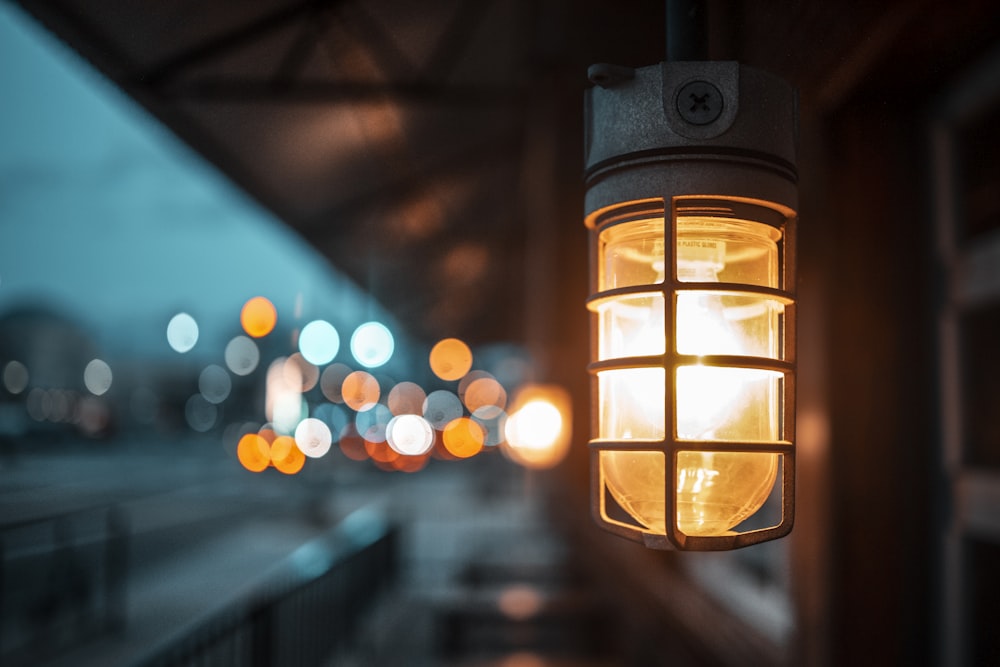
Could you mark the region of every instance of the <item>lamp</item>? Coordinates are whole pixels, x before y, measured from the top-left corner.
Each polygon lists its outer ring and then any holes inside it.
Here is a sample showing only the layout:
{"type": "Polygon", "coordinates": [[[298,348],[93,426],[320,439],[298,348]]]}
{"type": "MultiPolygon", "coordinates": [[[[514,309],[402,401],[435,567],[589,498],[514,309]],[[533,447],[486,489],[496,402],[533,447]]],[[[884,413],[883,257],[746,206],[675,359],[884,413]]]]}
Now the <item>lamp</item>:
{"type": "Polygon", "coordinates": [[[781,537],[791,532],[794,510],[795,284],[796,166],[796,95],[789,85],[772,75],[732,62],[677,61],[637,69],[595,64],[588,73],[595,86],[586,92],[586,168],[585,223],[590,232],[591,373],[592,377],[591,503],[595,521],[605,529],[656,549],[727,550],[781,537]],[[780,516],[771,520],[772,506],[780,507],[780,516]]]}

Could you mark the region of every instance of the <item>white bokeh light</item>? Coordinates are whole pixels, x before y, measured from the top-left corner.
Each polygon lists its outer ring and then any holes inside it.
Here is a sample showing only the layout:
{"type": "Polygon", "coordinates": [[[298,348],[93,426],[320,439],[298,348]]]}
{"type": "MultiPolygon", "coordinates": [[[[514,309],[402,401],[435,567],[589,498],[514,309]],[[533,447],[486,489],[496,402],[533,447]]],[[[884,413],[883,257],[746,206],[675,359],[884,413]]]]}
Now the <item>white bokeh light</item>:
{"type": "Polygon", "coordinates": [[[260,353],[256,343],[247,336],[239,335],[230,340],[225,349],[224,355],[226,366],[235,374],[241,376],[249,375],[257,368],[260,358],[260,353]]]}
{"type": "Polygon", "coordinates": [[[85,385],[90,392],[96,396],[102,395],[108,391],[112,383],[112,372],[108,364],[100,359],[94,359],[87,364],[84,373],[84,381],[85,385]]]}
{"type": "Polygon", "coordinates": [[[389,361],[394,351],[395,343],[392,334],[386,326],[378,322],[370,321],[359,326],[352,335],[350,346],[352,354],[359,363],[368,368],[380,367],[389,361]]]}
{"type": "Polygon", "coordinates": [[[9,392],[13,394],[18,394],[24,391],[28,384],[29,380],[29,374],[25,365],[16,360],[8,362],[4,368],[3,379],[4,385],[9,392]]]}
{"type": "Polygon", "coordinates": [[[340,337],[333,325],[323,320],[314,320],[305,325],[300,333],[298,344],[300,352],[305,359],[316,366],[320,366],[330,363],[337,355],[340,345],[340,337]]]}
{"type": "Polygon", "coordinates": [[[324,456],[330,449],[332,442],[332,434],[328,425],[318,418],[306,418],[299,423],[294,432],[294,439],[298,448],[308,457],[317,458],[324,456]]]}
{"type": "Polygon", "coordinates": [[[430,450],[434,443],[434,433],[431,424],[421,416],[410,414],[393,417],[386,427],[386,439],[390,447],[400,454],[407,455],[421,455],[430,450]]]}
{"type": "Polygon", "coordinates": [[[197,342],[199,335],[199,329],[197,323],[193,317],[186,313],[182,312],[174,316],[168,324],[166,333],[168,342],[172,349],[180,353],[185,353],[191,350],[197,342]]]}

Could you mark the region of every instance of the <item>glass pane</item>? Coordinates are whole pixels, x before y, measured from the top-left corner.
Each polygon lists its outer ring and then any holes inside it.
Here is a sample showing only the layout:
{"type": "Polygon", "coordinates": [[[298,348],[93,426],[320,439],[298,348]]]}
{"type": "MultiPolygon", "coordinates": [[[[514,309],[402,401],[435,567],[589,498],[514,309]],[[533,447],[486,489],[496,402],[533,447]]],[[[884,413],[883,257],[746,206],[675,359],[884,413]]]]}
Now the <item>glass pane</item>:
{"type": "Polygon", "coordinates": [[[601,360],[634,356],[657,355],[663,354],[665,350],[664,319],[664,298],[661,292],[656,294],[632,295],[620,297],[602,303],[598,306],[599,324],[598,355],[601,360]]]}
{"type": "Polygon", "coordinates": [[[677,218],[677,279],[681,282],[728,282],[777,288],[779,284],[779,258],[777,242],[780,238],[780,232],[770,225],[744,220],[697,215],[684,215],[677,218]]]}
{"type": "MultiPolygon", "coordinates": [[[[689,535],[719,535],[727,533],[761,508],[770,495],[778,472],[779,455],[767,453],[728,453],[684,451],[678,453],[678,467],[676,485],[677,522],[680,530],[689,535]]],[[[661,452],[605,451],[601,453],[601,465],[606,484],[616,502],[645,527],[661,534],[666,532],[664,496],[665,458],[661,452]]]]}
{"type": "Polygon", "coordinates": [[[780,373],[756,369],[715,367],[697,365],[678,367],[676,377],[676,404],[678,437],[682,439],[712,441],[776,441],[781,438],[780,419],[780,408],[783,377],[780,373]]]}
{"type": "Polygon", "coordinates": [[[661,441],[665,434],[665,416],[664,412],[665,390],[665,372],[663,368],[638,368],[605,371],[598,373],[598,384],[600,408],[599,431],[598,437],[602,439],[623,440],[640,440],[661,441]]]}
{"type": "Polygon", "coordinates": [[[783,355],[781,343],[781,329],[783,322],[784,306],[776,300],[752,295],[737,295],[713,292],[677,292],[677,351],[682,354],[706,355],[711,354],[726,354],[780,359],[783,355]]]}
{"type": "Polygon", "coordinates": [[[665,267],[664,221],[661,217],[616,224],[600,232],[599,269],[598,289],[602,291],[621,287],[663,283],[665,267]]]}
{"type": "Polygon", "coordinates": [[[693,535],[715,535],[727,532],[755,513],[767,500],[776,479],[779,455],[764,453],[732,453],[683,451],[678,453],[677,508],[679,527],[683,532],[693,535]]]}

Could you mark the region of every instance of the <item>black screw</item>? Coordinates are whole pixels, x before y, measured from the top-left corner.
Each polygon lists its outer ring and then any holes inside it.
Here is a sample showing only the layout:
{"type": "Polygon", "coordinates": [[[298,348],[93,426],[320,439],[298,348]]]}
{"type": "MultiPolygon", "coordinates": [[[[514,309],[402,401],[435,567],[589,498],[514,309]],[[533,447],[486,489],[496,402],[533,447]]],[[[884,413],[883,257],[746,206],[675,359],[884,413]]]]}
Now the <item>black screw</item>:
{"type": "Polygon", "coordinates": [[[681,117],[689,123],[696,125],[706,125],[712,123],[721,115],[724,103],[721,92],[711,83],[704,81],[692,81],[682,86],[679,90],[676,97],[676,108],[681,117]]]}

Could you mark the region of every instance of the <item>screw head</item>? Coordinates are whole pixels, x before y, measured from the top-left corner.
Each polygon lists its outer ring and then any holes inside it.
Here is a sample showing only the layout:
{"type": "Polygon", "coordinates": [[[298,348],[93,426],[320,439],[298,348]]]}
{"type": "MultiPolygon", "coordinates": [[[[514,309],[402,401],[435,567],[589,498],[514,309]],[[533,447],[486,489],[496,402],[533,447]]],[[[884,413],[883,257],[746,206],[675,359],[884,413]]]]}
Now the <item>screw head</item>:
{"type": "Polygon", "coordinates": [[[678,90],[675,100],[676,107],[679,114],[686,122],[695,125],[707,125],[718,119],[722,112],[724,104],[723,96],[717,87],[706,81],[697,80],[686,83],[678,90]]]}

